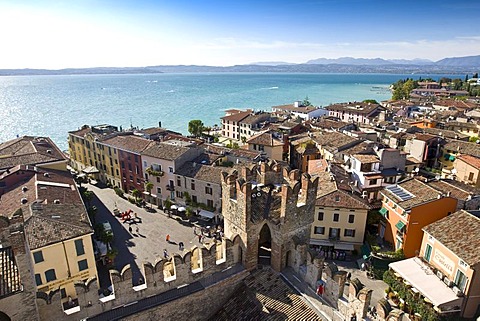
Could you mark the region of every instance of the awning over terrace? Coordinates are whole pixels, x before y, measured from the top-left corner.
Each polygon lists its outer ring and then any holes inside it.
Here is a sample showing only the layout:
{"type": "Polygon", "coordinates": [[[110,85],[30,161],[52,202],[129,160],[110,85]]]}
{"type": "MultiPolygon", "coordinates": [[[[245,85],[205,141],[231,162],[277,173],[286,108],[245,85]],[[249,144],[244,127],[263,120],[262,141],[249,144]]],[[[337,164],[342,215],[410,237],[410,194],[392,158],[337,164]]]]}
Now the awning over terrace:
{"type": "Polygon", "coordinates": [[[436,307],[443,312],[452,312],[460,309],[463,298],[459,297],[441,280],[433,273],[427,264],[421,261],[421,259],[415,257],[391,263],[388,266],[417,290],[436,307]]]}

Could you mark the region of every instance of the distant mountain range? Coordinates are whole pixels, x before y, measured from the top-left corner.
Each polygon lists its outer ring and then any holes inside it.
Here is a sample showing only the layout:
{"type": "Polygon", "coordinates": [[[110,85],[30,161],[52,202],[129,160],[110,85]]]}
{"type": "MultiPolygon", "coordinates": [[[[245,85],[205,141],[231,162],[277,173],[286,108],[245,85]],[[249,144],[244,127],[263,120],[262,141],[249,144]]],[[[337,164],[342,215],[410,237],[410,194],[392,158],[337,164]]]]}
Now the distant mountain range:
{"type": "Polygon", "coordinates": [[[184,65],[164,65],[141,67],[112,67],[90,68],[71,68],[58,70],[36,69],[0,69],[0,76],[13,75],[51,75],[74,74],[130,74],[163,73],[202,72],[289,72],[316,73],[387,73],[410,74],[472,74],[480,71],[480,55],[476,56],[456,57],[442,59],[436,62],[424,59],[402,60],[404,59],[388,60],[380,58],[369,59],[363,58],[342,57],[337,59],[320,58],[297,64],[285,62],[258,62],[251,64],[230,66],[226,67],[214,66],[184,65]]]}

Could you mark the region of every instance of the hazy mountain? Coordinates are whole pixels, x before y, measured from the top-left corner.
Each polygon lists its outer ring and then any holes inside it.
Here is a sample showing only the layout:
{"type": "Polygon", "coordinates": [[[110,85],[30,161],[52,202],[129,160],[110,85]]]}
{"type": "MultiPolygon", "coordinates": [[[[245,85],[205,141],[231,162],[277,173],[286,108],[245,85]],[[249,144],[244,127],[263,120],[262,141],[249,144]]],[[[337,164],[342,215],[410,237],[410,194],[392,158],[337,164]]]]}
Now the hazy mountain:
{"type": "Polygon", "coordinates": [[[480,71],[480,56],[446,58],[436,62],[432,62],[424,59],[404,60],[387,60],[379,58],[371,59],[344,57],[336,59],[322,58],[311,60],[303,64],[294,64],[283,62],[261,62],[254,64],[229,66],[225,67],[217,66],[182,65],[164,65],[141,67],[111,67],[89,68],[72,68],[57,70],[35,69],[0,69],[0,76],[11,75],[50,75],[73,74],[132,74],[190,72],[280,72],[291,73],[295,72],[314,73],[386,73],[409,74],[472,74],[480,71]]]}
{"type": "Polygon", "coordinates": [[[248,64],[249,65],[267,66],[271,66],[286,65],[296,65],[296,63],[292,63],[280,61],[273,61],[271,62],[256,62],[248,64]]]}
{"type": "Polygon", "coordinates": [[[416,58],[416,59],[409,60],[405,59],[389,59],[388,61],[396,64],[409,65],[430,65],[435,63],[431,60],[425,59],[416,58]]]}
{"type": "Polygon", "coordinates": [[[306,64],[331,64],[354,65],[387,65],[392,63],[388,61],[380,58],[367,59],[369,58],[360,58],[344,57],[343,57],[335,59],[321,58],[307,61],[306,64]]]}
{"type": "Polygon", "coordinates": [[[436,62],[435,64],[437,65],[444,66],[474,66],[478,68],[480,68],[480,55],[476,55],[478,56],[455,57],[449,58],[445,58],[436,62]]]}

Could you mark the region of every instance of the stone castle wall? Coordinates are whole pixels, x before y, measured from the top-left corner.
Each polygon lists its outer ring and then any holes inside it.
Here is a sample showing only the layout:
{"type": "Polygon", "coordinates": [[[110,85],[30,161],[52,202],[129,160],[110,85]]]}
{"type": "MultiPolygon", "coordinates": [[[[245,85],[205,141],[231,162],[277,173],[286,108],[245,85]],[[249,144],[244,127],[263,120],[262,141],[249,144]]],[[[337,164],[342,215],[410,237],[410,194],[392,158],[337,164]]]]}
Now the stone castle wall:
{"type": "MultiPolygon", "coordinates": [[[[56,291],[52,293],[37,293],[37,304],[41,320],[78,320],[94,316],[103,312],[155,295],[207,278],[213,274],[227,269],[237,264],[240,260],[239,250],[241,239],[237,236],[232,239],[225,239],[207,248],[195,248],[181,256],[177,254],[168,259],[159,258],[156,262],[144,262],[143,269],[145,279],[143,284],[133,286],[132,271],[129,265],[125,266],[121,271],[109,270],[113,288],[113,294],[100,299],[98,292],[97,280],[93,279],[76,285],[80,311],[69,315],[63,312],[60,292],[56,291]]],[[[215,305],[205,305],[213,297],[218,297],[218,293],[226,295],[234,290],[234,286],[244,278],[246,273],[238,273],[202,291],[174,300],[175,304],[164,304],[140,314],[135,314],[135,321],[137,316],[141,314],[141,320],[159,320],[157,312],[162,315],[174,315],[178,301],[188,305],[185,309],[195,309],[201,317],[208,314],[215,305]],[[221,287],[222,282],[225,288],[221,287]]]]}

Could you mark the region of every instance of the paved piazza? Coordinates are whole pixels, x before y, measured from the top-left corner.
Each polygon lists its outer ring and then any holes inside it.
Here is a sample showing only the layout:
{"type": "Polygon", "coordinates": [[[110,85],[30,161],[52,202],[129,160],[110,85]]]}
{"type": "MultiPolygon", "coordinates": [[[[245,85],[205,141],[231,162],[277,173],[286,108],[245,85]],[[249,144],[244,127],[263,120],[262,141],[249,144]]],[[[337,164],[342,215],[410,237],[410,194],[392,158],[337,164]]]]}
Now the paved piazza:
{"type": "MultiPolygon", "coordinates": [[[[176,216],[170,217],[161,210],[155,207],[156,212],[152,213],[148,212],[143,208],[138,207],[127,200],[118,197],[112,189],[108,188],[101,188],[87,184],[83,186],[96,194],[92,202],[98,209],[96,217],[96,223],[110,222],[114,236],[113,247],[118,250],[118,254],[115,260],[115,268],[120,271],[126,264],[131,264],[133,274],[135,280],[144,272],[139,270],[143,266],[143,262],[150,262],[153,264],[163,257],[165,248],[169,255],[176,253],[181,254],[195,246],[201,246],[197,236],[194,235],[194,225],[199,226],[198,223],[192,223],[187,221],[177,220],[176,216]],[[137,221],[140,223],[133,224],[123,223],[122,219],[113,215],[113,210],[115,206],[122,212],[130,209],[137,214],[137,221]],[[184,242],[184,250],[180,252],[178,242],[184,242]],[[166,242],[166,234],[170,235],[170,243],[166,242]],[[132,226],[132,233],[129,232],[129,226],[132,226]],[[135,231],[138,226],[138,233],[135,231]]],[[[213,239],[204,238],[205,245],[213,239]]],[[[98,274],[102,274],[100,270],[98,274]]]]}

